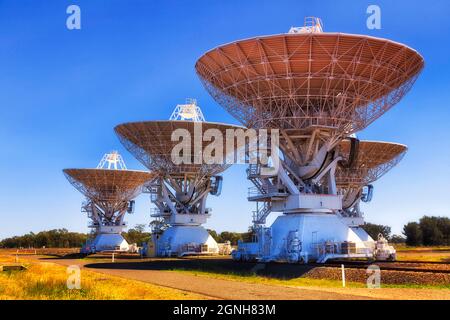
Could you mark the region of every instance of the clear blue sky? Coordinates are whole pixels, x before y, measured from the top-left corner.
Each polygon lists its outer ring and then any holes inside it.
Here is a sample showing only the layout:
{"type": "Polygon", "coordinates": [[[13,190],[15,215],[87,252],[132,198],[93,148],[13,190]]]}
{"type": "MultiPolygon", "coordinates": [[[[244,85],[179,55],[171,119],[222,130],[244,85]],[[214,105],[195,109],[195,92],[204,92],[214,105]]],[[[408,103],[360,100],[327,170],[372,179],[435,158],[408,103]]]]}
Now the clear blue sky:
{"type": "MultiPolygon", "coordinates": [[[[66,180],[60,170],[67,167],[95,167],[105,152],[116,148],[122,153],[129,168],[143,169],[142,165],[124,150],[113,131],[115,125],[128,121],[167,119],[175,106],[189,97],[197,98],[207,120],[236,123],[204,90],[194,71],[195,60],[205,51],[220,44],[251,36],[286,32],[292,26],[302,25],[304,16],[321,16],[326,31],[358,33],[387,38],[407,44],[420,52],[426,60],[426,67],[410,93],[390,111],[360,134],[360,138],[399,142],[409,145],[409,152],[400,164],[376,183],[373,201],[363,207],[367,221],[391,225],[394,232],[399,233],[406,222],[417,219],[425,214],[449,216],[450,180],[450,107],[450,1],[269,1],[193,0],[189,1],[83,0],[0,0],[0,191],[1,203],[0,238],[32,231],[64,227],[71,230],[86,232],[88,219],[80,211],[81,195],[66,180]],[[380,5],[382,13],[382,30],[366,29],[366,9],[369,4],[380,5]],[[66,27],[66,9],[72,3],[81,7],[82,30],[69,31],[66,27]]],[[[225,172],[222,196],[217,198],[210,195],[208,205],[214,209],[207,226],[219,230],[245,231],[250,224],[253,205],[246,201],[248,182],[245,178],[245,166],[236,166],[225,172]]],[[[126,218],[130,225],[149,222],[149,197],[139,196],[135,214],[126,218]]]]}

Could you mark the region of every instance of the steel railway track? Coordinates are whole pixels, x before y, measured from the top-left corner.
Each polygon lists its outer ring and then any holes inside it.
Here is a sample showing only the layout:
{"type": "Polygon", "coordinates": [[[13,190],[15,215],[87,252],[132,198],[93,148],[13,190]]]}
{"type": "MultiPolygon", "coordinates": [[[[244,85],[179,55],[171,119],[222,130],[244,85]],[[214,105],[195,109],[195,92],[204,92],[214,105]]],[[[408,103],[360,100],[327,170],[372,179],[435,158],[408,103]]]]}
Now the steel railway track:
{"type": "Polygon", "coordinates": [[[412,272],[433,273],[450,274],[450,264],[448,263],[442,263],[416,262],[418,261],[410,262],[405,261],[379,262],[375,261],[371,263],[366,262],[354,261],[335,261],[324,264],[310,264],[310,265],[326,267],[340,268],[343,263],[346,269],[366,269],[370,264],[378,265],[382,271],[401,271],[412,272]],[[425,264],[443,265],[444,264],[449,266],[449,269],[437,269],[427,268],[423,266],[425,264]],[[400,266],[403,264],[410,264],[410,266],[400,266]],[[417,266],[412,265],[416,264],[417,266]]]}

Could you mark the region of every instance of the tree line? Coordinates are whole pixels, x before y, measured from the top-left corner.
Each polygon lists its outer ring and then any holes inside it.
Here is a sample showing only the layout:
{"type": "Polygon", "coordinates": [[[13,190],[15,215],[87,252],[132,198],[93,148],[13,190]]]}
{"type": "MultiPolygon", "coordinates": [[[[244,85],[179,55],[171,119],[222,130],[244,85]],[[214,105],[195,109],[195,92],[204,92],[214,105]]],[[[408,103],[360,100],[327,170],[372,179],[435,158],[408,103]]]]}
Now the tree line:
{"type": "MultiPolygon", "coordinates": [[[[395,243],[405,243],[410,246],[427,246],[450,245],[450,218],[444,217],[424,216],[417,222],[409,222],[403,228],[403,235],[391,235],[391,228],[388,226],[369,223],[365,223],[362,227],[375,241],[380,233],[390,242],[395,243]]],[[[54,229],[47,231],[42,231],[38,233],[31,232],[21,236],[16,236],[4,239],[0,241],[0,248],[66,248],[81,247],[91,235],[84,233],[70,232],[66,229],[54,229]]],[[[238,241],[251,242],[254,233],[251,227],[248,231],[243,233],[224,231],[219,233],[214,230],[207,229],[211,236],[219,243],[230,241],[232,245],[237,245],[238,241]]],[[[143,224],[139,224],[122,234],[129,244],[136,243],[141,246],[143,242],[148,242],[151,234],[145,231],[147,225],[143,224]]]]}
{"type": "Polygon", "coordinates": [[[412,246],[421,246],[419,245],[429,246],[450,245],[450,218],[446,217],[424,216],[417,222],[410,222],[404,226],[403,233],[406,237],[406,244],[412,246]]]}
{"type": "MultiPolygon", "coordinates": [[[[249,230],[250,231],[242,233],[225,231],[220,233],[216,231],[211,229],[206,229],[216,242],[221,243],[228,241],[233,245],[236,245],[239,240],[246,242],[252,241],[252,231],[250,227],[249,230]]],[[[150,240],[151,233],[145,231],[146,225],[144,224],[137,224],[134,228],[130,229],[126,232],[122,233],[123,237],[130,243],[136,243],[139,245],[150,240]]]]}
{"type": "Polygon", "coordinates": [[[47,231],[42,231],[38,233],[30,232],[24,235],[7,238],[0,241],[0,247],[5,248],[40,248],[44,247],[51,248],[66,248],[81,247],[86,241],[88,234],[74,232],[70,232],[66,229],[54,229],[47,231]]]}
{"type": "MultiPolygon", "coordinates": [[[[86,233],[69,232],[67,229],[55,229],[36,233],[30,232],[24,235],[6,238],[0,241],[0,248],[44,248],[42,247],[51,248],[71,248],[82,247],[86,242],[88,238],[93,235],[86,233]]],[[[147,242],[150,238],[150,233],[145,231],[145,225],[139,224],[127,231],[122,233],[122,235],[129,243],[136,243],[140,246],[143,242],[147,242]]]]}
{"type": "MultiPolygon", "coordinates": [[[[52,229],[54,230],[43,231],[36,233],[30,232],[24,235],[6,238],[0,241],[0,248],[40,248],[44,247],[49,248],[68,248],[81,247],[91,235],[86,233],[69,232],[67,229],[52,229]]],[[[126,239],[128,243],[135,243],[139,245],[150,240],[151,233],[145,231],[147,225],[143,224],[139,224],[125,232],[121,235],[126,239]]],[[[236,245],[239,240],[246,241],[251,241],[252,233],[250,232],[242,233],[223,231],[225,232],[218,233],[214,230],[208,230],[213,238],[220,243],[230,241],[232,245],[236,245]]]]}
{"type": "MultiPolygon", "coordinates": [[[[83,246],[91,235],[87,233],[70,232],[66,229],[55,229],[36,233],[30,232],[24,235],[6,238],[0,241],[0,248],[40,248],[44,247],[49,248],[71,248],[83,246]]],[[[143,224],[139,224],[125,232],[121,235],[126,239],[128,243],[135,243],[139,245],[150,240],[151,233],[145,231],[147,225],[143,224]]],[[[208,230],[213,238],[218,242],[223,242],[230,241],[232,245],[236,245],[238,240],[247,241],[251,241],[251,232],[244,233],[230,232],[226,231],[219,233],[213,230],[208,230]]]]}
{"type": "Polygon", "coordinates": [[[225,243],[226,241],[230,241],[231,245],[237,245],[237,244],[239,240],[245,242],[251,242],[252,240],[253,232],[251,228],[250,227],[248,232],[241,233],[225,231],[218,233],[214,230],[208,229],[208,231],[215,241],[219,243],[225,243]]]}
{"type": "Polygon", "coordinates": [[[404,225],[402,235],[391,235],[391,228],[388,226],[366,223],[363,227],[368,234],[375,240],[380,232],[389,241],[393,243],[405,243],[409,246],[446,246],[450,245],[450,218],[446,217],[432,216],[424,216],[417,222],[410,222],[404,225]]]}
{"type": "Polygon", "coordinates": [[[378,234],[382,234],[385,239],[392,243],[405,243],[405,239],[406,238],[401,235],[391,235],[391,227],[384,225],[380,225],[366,222],[362,227],[369,235],[370,237],[376,241],[378,238],[378,234]]]}
{"type": "MultiPolygon", "coordinates": [[[[225,231],[220,233],[216,231],[211,229],[206,229],[215,241],[219,243],[223,243],[230,240],[231,245],[236,245],[239,240],[246,242],[250,242],[252,239],[252,231],[250,227],[249,230],[250,231],[242,233],[225,231]]],[[[152,233],[145,231],[146,224],[137,224],[134,228],[130,229],[126,232],[122,233],[123,237],[130,243],[136,243],[140,245],[144,242],[148,242],[152,233]]]]}

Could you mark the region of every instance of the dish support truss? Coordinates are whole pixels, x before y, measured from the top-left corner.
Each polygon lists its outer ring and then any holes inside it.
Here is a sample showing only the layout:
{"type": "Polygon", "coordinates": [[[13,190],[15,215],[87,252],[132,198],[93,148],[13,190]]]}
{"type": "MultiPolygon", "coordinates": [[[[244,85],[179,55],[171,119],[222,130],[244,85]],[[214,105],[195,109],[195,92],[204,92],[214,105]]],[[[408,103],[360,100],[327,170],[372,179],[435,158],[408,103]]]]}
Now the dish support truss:
{"type": "Polygon", "coordinates": [[[130,200],[129,202],[124,202],[112,206],[108,203],[99,203],[88,199],[82,204],[81,211],[87,214],[87,216],[91,221],[88,226],[92,230],[91,234],[96,236],[86,243],[81,250],[81,253],[92,253],[106,251],[120,251],[124,252],[129,251],[129,246],[127,242],[122,236],[121,234],[127,225],[124,219],[126,213],[132,213],[134,210],[134,200],[130,200]]]}
{"type": "Polygon", "coordinates": [[[88,199],[82,204],[81,211],[87,214],[87,215],[92,221],[88,226],[93,229],[98,233],[121,233],[126,226],[126,222],[124,222],[124,217],[126,213],[132,213],[134,210],[134,200],[130,200],[129,202],[124,202],[112,209],[110,206],[104,204],[100,204],[88,199]]]}
{"type": "Polygon", "coordinates": [[[145,192],[150,194],[151,201],[155,206],[150,215],[154,219],[151,224],[153,237],[151,246],[153,246],[153,255],[160,256],[203,254],[217,254],[219,249],[217,244],[201,225],[207,222],[207,220],[211,215],[212,208],[205,207],[208,194],[219,196],[221,191],[222,181],[222,176],[206,176],[183,174],[177,174],[175,175],[168,175],[156,179],[146,187],[145,192]]]}
{"type": "MultiPolygon", "coordinates": [[[[359,143],[355,142],[348,154],[341,154],[337,145],[331,150],[330,156],[322,157],[323,161],[312,175],[308,173],[307,177],[298,173],[307,172],[299,164],[290,160],[289,156],[283,153],[278,170],[269,175],[263,173],[261,164],[250,165],[247,171],[247,177],[255,186],[249,189],[248,200],[256,203],[256,210],[253,215],[253,226],[256,242],[238,244],[238,250],[234,252],[233,257],[238,260],[287,261],[291,263],[306,262],[311,259],[321,262],[338,258],[362,258],[371,259],[378,256],[378,247],[383,247],[373,240],[361,227],[364,222],[363,215],[359,208],[360,201],[369,202],[372,197],[373,187],[369,184],[377,179],[400,161],[404,153],[393,156],[391,160],[366,169],[358,160],[359,143]],[[265,227],[266,219],[271,212],[280,212],[284,214],[277,218],[270,228],[265,227]],[[341,176],[340,185],[336,185],[336,171],[339,171],[341,176]],[[361,176],[358,181],[349,179],[351,173],[361,176]],[[342,177],[343,172],[347,179],[343,185],[342,177]]],[[[391,253],[383,257],[391,258],[391,253]]]]}

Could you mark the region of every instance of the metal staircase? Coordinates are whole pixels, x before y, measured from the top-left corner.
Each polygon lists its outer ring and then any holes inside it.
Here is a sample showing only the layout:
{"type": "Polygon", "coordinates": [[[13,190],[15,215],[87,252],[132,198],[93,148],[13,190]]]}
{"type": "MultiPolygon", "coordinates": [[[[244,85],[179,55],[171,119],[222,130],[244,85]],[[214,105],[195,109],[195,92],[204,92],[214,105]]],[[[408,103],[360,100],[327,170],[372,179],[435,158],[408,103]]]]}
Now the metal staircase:
{"type": "Polygon", "coordinates": [[[261,194],[265,194],[266,192],[265,188],[264,188],[262,183],[260,177],[261,168],[259,164],[250,164],[247,170],[247,176],[248,180],[250,180],[261,194]]]}
{"type": "Polygon", "coordinates": [[[86,213],[88,218],[92,218],[93,217],[93,213],[92,202],[88,201],[84,201],[82,204],[81,208],[81,212],[84,213],[86,213]]]}
{"type": "Polygon", "coordinates": [[[257,202],[256,211],[254,211],[253,218],[253,223],[259,225],[263,225],[266,223],[266,219],[269,214],[270,214],[271,210],[271,206],[270,202],[262,202],[262,206],[260,206],[260,202],[257,202]]]}
{"type": "Polygon", "coordinates": [[[149,193],[150,195],[150,199],[152,203],[156,202],[156,201],[158,198],[160,187],[161,187],[159,183],[157,182],[152,182],[152,183],[146,186],[146,190],[145,193],[149,193]]]}
{"type": "Polygon", "coordinates": [[[151,208],[150,211],[150,216],[153,218],[157,217],[161,217],[162,216],[161,214],[161,210],[159,208],[153,207],[155,208],[151,208]]]}

